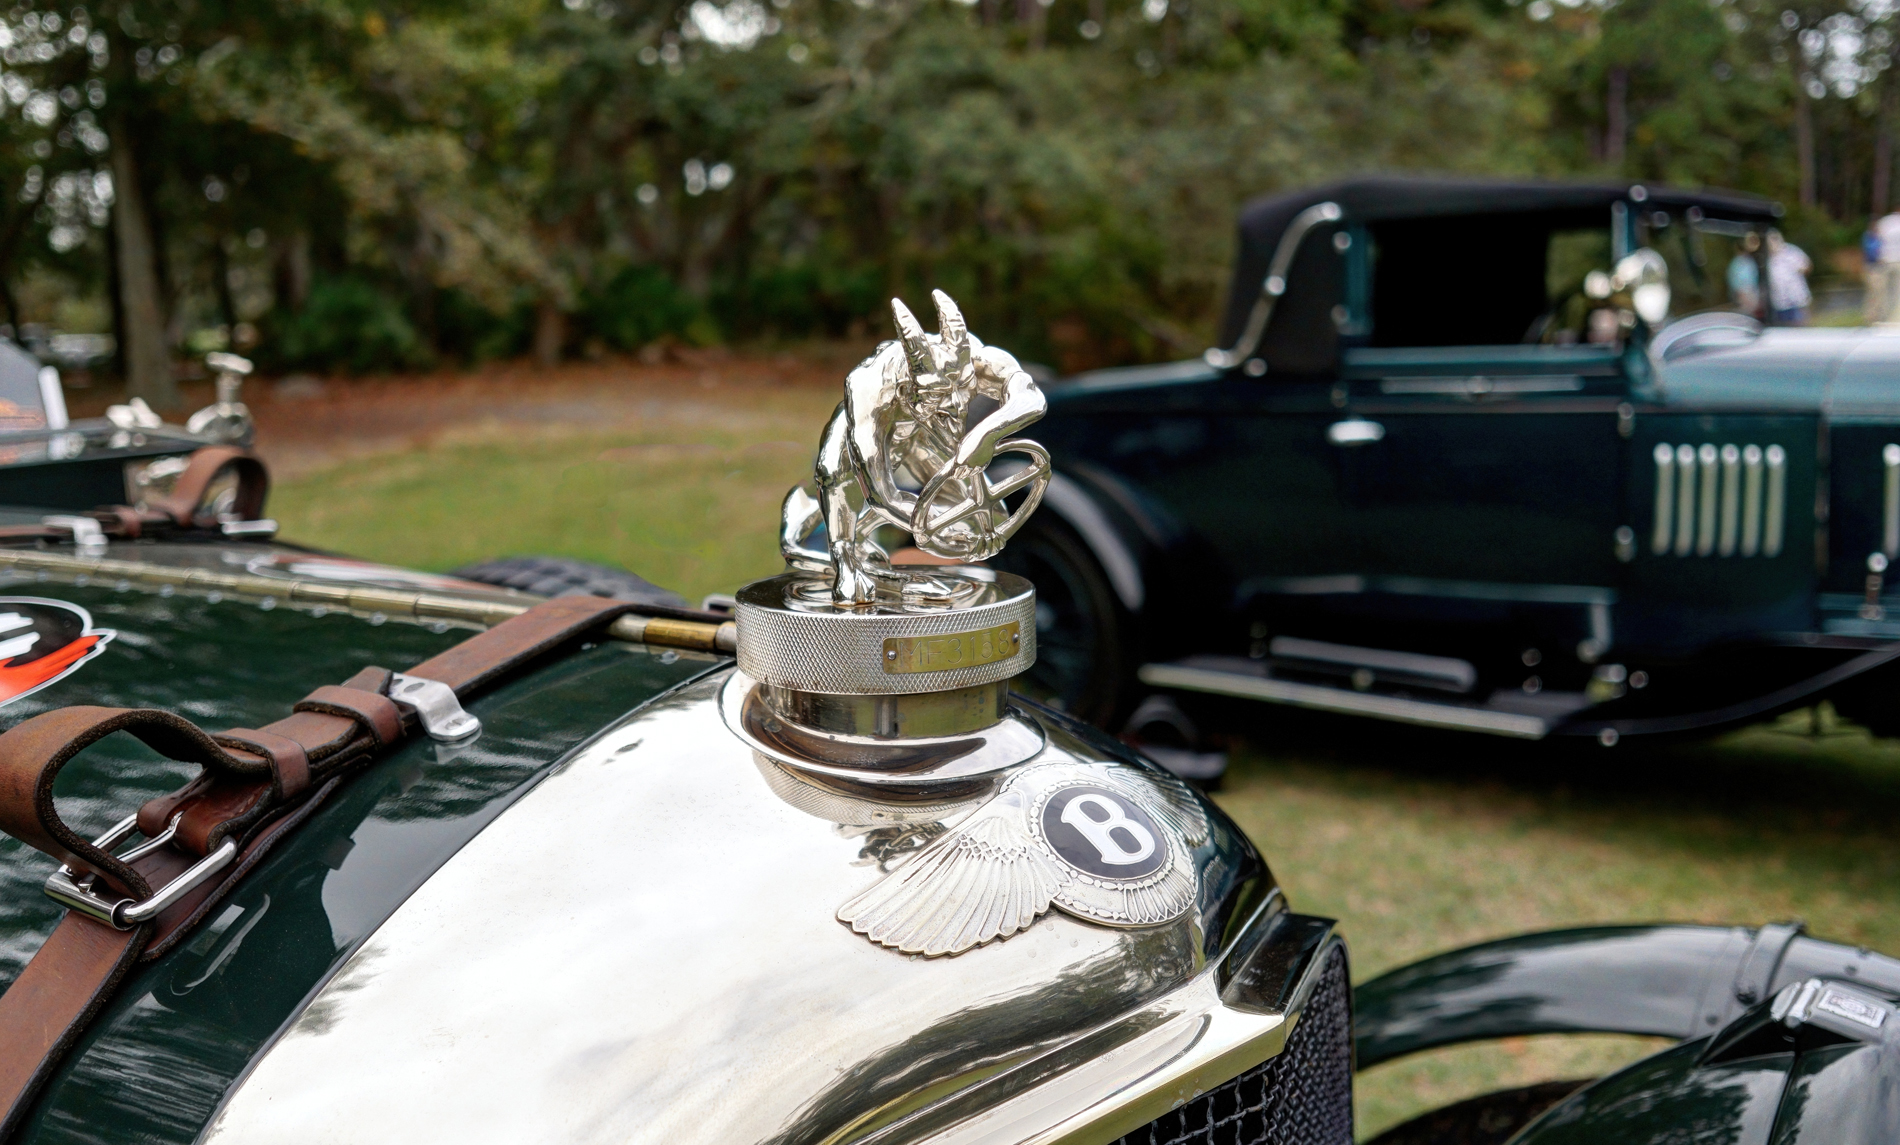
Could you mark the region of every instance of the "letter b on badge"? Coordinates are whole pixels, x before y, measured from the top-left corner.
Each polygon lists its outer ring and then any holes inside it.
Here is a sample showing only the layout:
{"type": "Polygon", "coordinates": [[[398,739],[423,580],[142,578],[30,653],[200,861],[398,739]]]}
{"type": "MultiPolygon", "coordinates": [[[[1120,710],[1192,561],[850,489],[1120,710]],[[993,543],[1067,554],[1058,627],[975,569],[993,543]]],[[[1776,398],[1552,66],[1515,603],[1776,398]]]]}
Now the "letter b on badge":
{"type": "Polygon", "coordinates": [[[1119,803],[1101,794],[1086,792],[1070,799],[1061,814],[1061,821],[1074,828],[1097,850],[1101,862],[1113,866],[1128,866],[1141,863],[1155,853],[1157,841],[1147,826],[1129,817],[1119,803]]]}

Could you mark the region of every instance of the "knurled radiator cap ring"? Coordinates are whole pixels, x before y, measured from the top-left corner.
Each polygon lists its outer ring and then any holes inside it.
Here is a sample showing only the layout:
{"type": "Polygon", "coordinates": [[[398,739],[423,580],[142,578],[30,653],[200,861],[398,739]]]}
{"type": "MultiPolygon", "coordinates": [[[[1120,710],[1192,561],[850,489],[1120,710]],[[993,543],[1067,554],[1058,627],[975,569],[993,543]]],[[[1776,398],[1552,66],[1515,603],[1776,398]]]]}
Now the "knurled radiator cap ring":
{"type": "Polygon", "coordinates": [[[736,611],[738,667],[750,677],[775,687],[845,695],[915,694],[965,688],[1006,680],[1027,671],[1036,658],[1035,591],[1030,581],[1010,573],[981,571],[983,590],[975,602],[951,608],[866,609],[791,602],[794,584],[812,579],[812,574],[791,571],[741,588],[736,611]]]}

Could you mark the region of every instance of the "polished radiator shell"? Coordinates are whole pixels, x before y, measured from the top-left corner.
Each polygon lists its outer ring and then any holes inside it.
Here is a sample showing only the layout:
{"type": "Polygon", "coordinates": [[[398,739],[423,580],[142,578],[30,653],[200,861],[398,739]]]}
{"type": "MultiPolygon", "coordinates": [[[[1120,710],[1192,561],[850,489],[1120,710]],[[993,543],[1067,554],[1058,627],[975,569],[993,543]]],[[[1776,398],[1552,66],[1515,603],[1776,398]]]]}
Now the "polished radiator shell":
{"type": "MultiPolygon", "coordinates": [[[[884,819],[840,810],[838,799],[788,801],[787,772],[729,732],[718,713],[722,672],[654,702],[606,730],[452,858],[343,966],[233,1092],[205,1137],[211,1141],[431,1140],[581,1142],[1111,1141],[1191,1102],[1279,1053],[1340,947],[1327,922],[1291,914],[1246,837],[1209,804],[1209,838],[1193,851],[1196,905],[1172,923],[1138,929],[1097,926],[1053,910],[1025,931],[950,958],[908,956],[871,943],[835,918],[839,906],[898,866],[918,837],[967,815],[982,793],[885,805],[884,819]],[[813,812],[866,822],[844,827],[813,812]]],[[[1050,713],[1031,711],[1056,756],[1080,762],[1129,758],[1125,748],[1050,713]]]]}

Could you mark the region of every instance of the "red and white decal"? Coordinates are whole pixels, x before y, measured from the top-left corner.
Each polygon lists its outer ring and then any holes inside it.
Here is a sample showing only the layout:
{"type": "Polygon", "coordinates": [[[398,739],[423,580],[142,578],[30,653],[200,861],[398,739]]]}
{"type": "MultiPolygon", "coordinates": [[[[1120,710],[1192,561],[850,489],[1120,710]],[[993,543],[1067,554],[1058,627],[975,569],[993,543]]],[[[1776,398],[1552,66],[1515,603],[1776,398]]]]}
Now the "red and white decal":
{"type": "Polygon", "coordinates": [[[0,597],[0,705],[7,704],[64,678],[99,653],[117,634],[113,630],[93,628],[89,612],[66,601],[31,597],[0,597]]]}

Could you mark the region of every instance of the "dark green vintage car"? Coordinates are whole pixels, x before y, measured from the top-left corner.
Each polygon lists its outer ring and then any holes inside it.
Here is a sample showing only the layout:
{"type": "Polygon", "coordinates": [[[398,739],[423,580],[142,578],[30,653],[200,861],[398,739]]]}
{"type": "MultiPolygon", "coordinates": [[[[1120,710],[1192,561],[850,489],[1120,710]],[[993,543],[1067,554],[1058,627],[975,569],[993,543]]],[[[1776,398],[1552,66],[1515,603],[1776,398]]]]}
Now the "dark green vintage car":
{"type": "MultiPolygon", "coordinates": [[[[197,447],[127,465],[105,427],[72,426],[62,464],[132,473],[114,505],[11,505],[0,511],[0,809],[0,1001],[0,1137],[10,1142],[659,1142],[1350,1145],[1352,1069],[1452,1043],[1540,1032],[1612,1031],[1677,1037],[1681,1045],[1583,1088],[1538,1086],[1452,1106],[1382,1136],[1382,1144],[1726,1141],[1871,1145],[1896,1139],[1900,961],[1804,937],[1797,928],[1649,927],[1533,935],[1447,954],[1349,989],[1347,950],[1331,920],[1296,913],[1255,845],[1205,797],[1116,740],[1009,690],[1036,659],[1036,586],[979,566],[893,568],[866,547],[866,600],[842,603],[842,578],[787,525],[788,572],[741,589],[735,619],[678,607],[633,582],[623,598],[558,597],[312,553],[267,535],[262,467],[246,452],[168,428],[144,434],[197,447]]],[[[939,546],[999,547],[1024,510],[1003,519],[983,458],[953,461],[952,512],[912,503],[939,546]],[[955,517],[988,496],[987,522],[960,531],[955,517]]],[[[918,334],[909,367],[887,345],[852,381],[929,372],[941,343],[918,334]]],[[[979,358],[1032,413],[1040,397],[1011,358],[979,358]]],[[[821,457],[821,475],[880,476],[856,447],[821,457]]],[[[962,423],[962,390],[921,388],[950,426],[962,423]]],[[[786,520],[802,527],[810,497],[793,493],[786,520]]],[[[825,510],[857,509],[821,479],[825,510]]],[[[954,454],[904,427],[898,443],[954,454]]]]}
{"type": "Polygon", "coordinates": [[[1641,186],[1365,179],[1264,200],[1246,209],[1222,346],[1193,361],[1086,374],[1048,386],[1050,413],[1039,430],[1057,469],[1042,513],[1003,559],[1042,586],[1041,695],[1116,729],[1145,690],[1222,695],[1506,736],[1618,738],[1719,729],[1826,698],[1883,734],[1900,730],[1892,702],[1900,629],[1886,568],[1900,556],[1900,338],[1895,330],[1767,328],[1728,299],[1727,273],[1777,221],[1779,206],[1745,196],[1641,186]]]}

